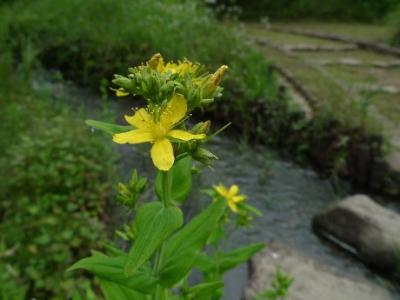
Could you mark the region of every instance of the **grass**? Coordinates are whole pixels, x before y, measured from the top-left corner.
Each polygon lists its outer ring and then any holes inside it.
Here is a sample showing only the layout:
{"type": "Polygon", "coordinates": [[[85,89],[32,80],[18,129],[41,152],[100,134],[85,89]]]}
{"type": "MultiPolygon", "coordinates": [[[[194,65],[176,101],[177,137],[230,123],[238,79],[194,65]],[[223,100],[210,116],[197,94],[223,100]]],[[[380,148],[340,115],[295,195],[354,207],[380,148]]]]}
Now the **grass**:
{"type": "Polygon", "coordinates": [[[300,35],[278,32],[270,31],[266,31],[266,27],[262,25],[255,23],[246,24],[246,33],[252,36],[262,38],[266,38],[276,43],[281,44],[288,45],[309,44],[315,46],[322,46],[320,45],[329,46],[339,46],[343,43],[338,42],[319,39],[317,38],[300,36],[300,35]]]}
{"type": "MultiPolygon", "coordinates": [[[[289,70],[304,87],[313,94],[318,101],[314,108],[318,114],[333,116],[342,121],[344,125],[353,128],[361,127],[370,132],[382,132],[383,127],[392,127],[398,124],[398,113],[400,109],[399,100],[400,95],[381,92],[362,91],[365,87],[390,86],[399,88],[400,68],[376,68],[365,66],[359,66],[331,65],[321,66],[315,63],[319,60],[339,60],[349,58],[355,59],[365,63],[382,62],[389,62],[395,60],[392,56],[387,56],[364,50],[356,50],[340,52],[319,51],[297,52],[292,57],[269,47],[259,47],[266,57],[289,70]],[[365,105],[367,105],[368,116],[365,117],[365,105]],[[381,122],[383,117],[386,122],[381,122]]],[[[344,24],[313,22],[274,23],[275,27],[290,28],[295,26],[302,29],[323,31],[344,34],[351,32],[354,37],[361,37],[366,36],[375,42],[379,36],[385,40],[389,38],[391,33],[388,26],[375,25],[344,24]]],[[[263,29],[261,25],[254,32],[254,24],[250,24],[247,32],[251,35],[268,37],[275,43],[282,45],[294,43],[315,45],[313,39],[306,37],[291,35],[285,35],[263,29]]]]}
{"type": "Polygon", "coordinates": [[[390,41],[395,31],[393,27],[389,25],[383,24],[369,23],[371,24],[348,22],[340,22],[308,21],[302,21],[290,22],[284,21],[286,22],[273,22],[274,27],[287,29],[300,28],[306,30],[332,34],[336,34],[345,36],[353,38],[359,40],[374,42],[386,42],[390,41]]]}
{"type": "Polygon", "coordinates": [[[356,59],[360,61],[365,63],[384,62],[391,62],[396,60],[396,58],[389,56],[383,56],[380,54],[369,51],[363,50],[352,50],[350,51],[306,51],[298,52],[297,55],[302,58],[306,60],[312,61],[317,60],[329,60],[336,61],[342,59],[356,59]]]}
{"type": "MultiPolygon", "coordinates": [[[[11,44],[16,52],[20,51],[22,45],[28,40],[36,50],[38,58],[45,66],[62,70],[67,78],[72,78],[80,84],[97,88],[102,79],[110,79],[114,73],[125,74],[128,66],[136,65],[145,61],[156,52],[160,52],[168,59],[180,59],[184,57],[206,64],[208,69],[215,69],[222,64],[227,64],[231,67],[226,83],[248,99],[265,98],[274,98],[277,89],[274,78],[265,73],[268,64],[265,59],[241,41],[240,37],[235,34],[236,28],[228,24],[220,25],[211,12],[195,2],[173,3],[164,3],[153,0],[149,1],[141,0],[134,1],[126,0],[87,0],[83,2],[78,0],[41,0],[35,1],[17,0],[11,5],[3,6],[1,17],[4,27],[4,39],[11,44]]],[[[233,98],[234,94],[227,87],[227,97],[233,98]]]]}

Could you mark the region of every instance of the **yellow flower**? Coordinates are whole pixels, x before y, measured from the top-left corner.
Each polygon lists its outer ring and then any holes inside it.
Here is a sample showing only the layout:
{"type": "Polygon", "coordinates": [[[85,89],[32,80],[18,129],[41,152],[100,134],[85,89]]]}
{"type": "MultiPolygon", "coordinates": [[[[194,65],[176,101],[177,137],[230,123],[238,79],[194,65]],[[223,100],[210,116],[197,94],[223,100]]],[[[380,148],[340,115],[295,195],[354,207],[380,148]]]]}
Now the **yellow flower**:
{"type": "Polygon", "coordinates": [[[238,185],[232,185],[228,190],[224,185],[220,184],[218,186],[214,186],[214,188],[220,196],[221,196],[227,200],[228,205],[233,212],[236,213],[238,212],[238,208],[237,204],[246,200],[248,198],[244,195],[239,193],[239,189],[238,185]]]}
{"type": "Polygon", "coordinates": [[[158,169],[165,171],[169,170],[172,166],[175,160],[171,139],[176,139],[186,141],[205,138],[206,134],[193,134],[183,130],[173,129],[186,115],[187,109],[186,101],[183,95],[179,94],[175,94],[161,113],[159,118],[156,122],[150,113],[144,108],[137,110],[133,116],[125,116],[126,121],[136,129],[126,132],[113,135],[113,141],[120,144],[136,144],[148,142],[152,143],[151,153],[151,157],[154,164],[158,169]]]}

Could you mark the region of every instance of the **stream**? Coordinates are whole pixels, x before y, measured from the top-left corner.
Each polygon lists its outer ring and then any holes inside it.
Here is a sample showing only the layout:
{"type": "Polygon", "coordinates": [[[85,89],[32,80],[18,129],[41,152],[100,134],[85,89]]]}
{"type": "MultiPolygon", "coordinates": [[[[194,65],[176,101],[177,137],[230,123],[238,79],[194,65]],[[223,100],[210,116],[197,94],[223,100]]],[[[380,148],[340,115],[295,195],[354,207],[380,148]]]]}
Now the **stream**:
{"type": "MultiPolygon", "coordinates": [[[[264,215],[255,219],[253,228],[236,232],[231,236],[227,247],[231,248],[258,241],[276,242],[290,247],[323,265],[327,265],[336,273],[385,285],[384,280],[372,272],[352,256],[322,241],[312,232],[311,221],[313,216],[335,200],[336,196],[330,182],[319,177],[314,171],[297,166],[281,159],[270,149],[262,146],[250,147],[237,140],[228,132],[217,137],[208,144],[208,149],[218,156],[213,169],[206,168],[193,182],[193,191],[186,205],[189,214],[196,212],[209,203],[209,197],[201,193],[200,189],[220,183],[227,185],[238,184],[242,193],[248,195],[249,203],[259,209],[264,215]]],[[[83,105],[83,114],[88,118],[96,118],[103,101],[96,95],[65,82],[53,82],[50,74],[46,73],[34,83],[37,88],[51,95],[52,99],[67,101],[74,107],[83,105]]],[[[139,175],[154,178],[154,170],[148,154],[149,145],[113,145],[120,157],[118,163],[120,177],[124,180],[129,179],[132,168],[137,168],[139,175]]],[[[245,264],[227,273],[224,300],[240,300],[247,280],[247,266],[245,264]]],[[[123,123],[121,117],[137,104],[125,99],[117,99],[105,103],[111,112],[118,116],[118,122],[123,123]]],[[[117,217],[126,218],[126,214],[122,213],[117,217]]],[[[393,299],[400,299],[397,294],[393,294],[393,299]]]]}

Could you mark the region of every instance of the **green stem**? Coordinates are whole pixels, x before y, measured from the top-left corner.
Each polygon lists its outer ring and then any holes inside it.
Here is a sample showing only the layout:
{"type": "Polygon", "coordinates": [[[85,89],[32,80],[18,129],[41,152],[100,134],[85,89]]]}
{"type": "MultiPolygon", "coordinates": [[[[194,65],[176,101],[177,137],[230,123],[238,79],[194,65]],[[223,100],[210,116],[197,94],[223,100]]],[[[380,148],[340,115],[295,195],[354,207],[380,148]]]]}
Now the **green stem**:
{"type": "MultiPolygon", "coordinates": [[[[172,176],[172,172],[168,171],[162,173],[162,186],[163,198],[164,206],[167,207],[170,205],[171,201],[171,190],[172,176]]],[[[160,265],[161,267],[163,253],[164,249],[164,243],[162,243],[158,252],[156,256],[154,265],[153,274],[156,275],[159,271],[160,265]]],[[[165,290],[161,285],[157,285],[155,293],[153,296],[153,300],[165,300],[165,290]]]]}
{"type": "Polygon", "coordinates": [[[164,206],[167,207],[170,205],[171,201],[171,192],[172,176],[172,172],[170,171],[169,171],[161,173],[163,174],[162,190],[163,192],[164,206]]]}

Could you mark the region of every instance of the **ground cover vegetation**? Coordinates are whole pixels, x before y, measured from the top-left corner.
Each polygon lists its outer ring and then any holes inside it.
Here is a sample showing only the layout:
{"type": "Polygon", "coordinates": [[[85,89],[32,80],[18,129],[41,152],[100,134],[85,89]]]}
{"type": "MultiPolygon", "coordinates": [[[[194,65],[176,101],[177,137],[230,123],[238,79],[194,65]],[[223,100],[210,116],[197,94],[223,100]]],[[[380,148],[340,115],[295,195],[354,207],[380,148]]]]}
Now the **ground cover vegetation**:
{"type": "Polygon", "coordinates": [[[0,43],[0,210],[0,300],[14,300],[30,298],[45,299],[65,299],[73,297],[72,289],[76,295],[87,289],[91,284],[87,276],[70,276],[64,272],[68,265],[82,255],[87,255],[92,247],[100,247],[107,239],[104,210],[111,195],[113,168],[113,153],[100,137],[92,135],[77,115],[64,105],[63,99],[55,99],[32,88],[31,70],[37,62],[28,44],[17,58],[1,34],[0,43]]]}

